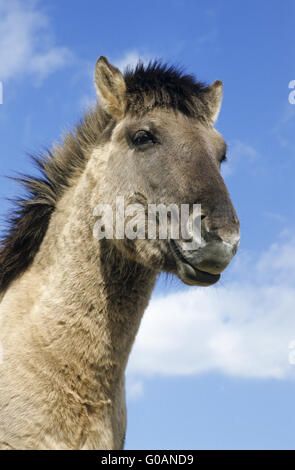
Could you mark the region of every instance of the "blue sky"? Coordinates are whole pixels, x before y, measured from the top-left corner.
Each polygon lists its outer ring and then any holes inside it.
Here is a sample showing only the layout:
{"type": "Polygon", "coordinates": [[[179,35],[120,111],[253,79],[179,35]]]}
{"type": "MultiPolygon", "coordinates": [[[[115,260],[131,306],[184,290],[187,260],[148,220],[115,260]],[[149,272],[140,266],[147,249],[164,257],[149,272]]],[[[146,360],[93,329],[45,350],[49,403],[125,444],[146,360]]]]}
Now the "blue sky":
{"type": "MultiPolygon", "coordinates": [[[[205,448],[295,448],[293,423],[295,418],[294,397],[295,365],[290,364],[290,342],[295,340],[295,240],[294,232],[295,108],[288,100],[290,80],[295,80],[294,49],[295,5],[292,0],[246,1],[151,0],[147,3],[91,0],[35,1],[0,0],[0,80],[3,84],[3,102],[0,106],[0,173],[7,176],[15,171],[33,172],[26,153],[43,150],[81,118],[85,107],[95,99],[92,75],[96,58],[103,54],[121,69],[140,58],[147,60],[157,57],[184,66],[187,71],[210,83],[218,78],[224,82],[224,100],[217,127],[228,142],[228,161],[223,168],[223,173],[241,222],[241,243],[238,255],[217,286],[207,289],[186,287],[176,278],[160,277],[137,338],[127,371],[128,421],[126,448],[205,448]]],[[[2,216],[8,209],[7,199],[19,192],[14,183],[1,177],[0,192],[2,216]]]]}

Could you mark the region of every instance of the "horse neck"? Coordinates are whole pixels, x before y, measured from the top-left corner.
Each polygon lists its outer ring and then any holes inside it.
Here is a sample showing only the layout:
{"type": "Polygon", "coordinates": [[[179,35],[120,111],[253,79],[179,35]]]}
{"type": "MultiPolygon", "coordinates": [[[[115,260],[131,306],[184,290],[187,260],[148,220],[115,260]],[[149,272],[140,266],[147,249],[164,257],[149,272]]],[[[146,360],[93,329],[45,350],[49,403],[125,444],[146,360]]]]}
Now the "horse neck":
{"type": "Polygon", "coordinates": [[[94,216],[93,209],[97,203],[97,170],[103,175],[103,163],[99,164],[100,168],[90,162],[74,186],[68,189],[54,211],[45,237],[31,267],[16,283],[11,290],[11,295],[18,297],[24,310],[21,315],[27,322],[32,322],[33,340],[38,346],[38,361],[42,350],[53,357],[45,366],[51,363],[60,370],[72,370],[70,381],[72,385],[75,376],[80,378],[75,383],[78,392],[99,401],[109,397],[118,380],[122,379],[129,354],[145,308],[148,302],[155,280],[156,273],[134,262],[126,260],[109,240],[96,240],[93,235],[94,216]]]}

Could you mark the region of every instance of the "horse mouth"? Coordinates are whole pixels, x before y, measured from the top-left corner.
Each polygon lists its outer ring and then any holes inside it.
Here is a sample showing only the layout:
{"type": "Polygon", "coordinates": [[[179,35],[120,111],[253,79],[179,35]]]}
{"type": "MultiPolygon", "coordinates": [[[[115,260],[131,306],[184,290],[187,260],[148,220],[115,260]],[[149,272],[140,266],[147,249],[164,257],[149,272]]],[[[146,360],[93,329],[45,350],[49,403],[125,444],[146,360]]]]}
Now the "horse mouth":
{"type": "Polygon", "coordinates": [[[205,271],[199,269],[192,265],[183,255],[175,240],[171,239],[170,242],[171,249],[175,259],[177,267],[177,275],[184,283],[189,285],[210,286],[216,283],[220,278],[220,274],[212,274],[205,271]]]}

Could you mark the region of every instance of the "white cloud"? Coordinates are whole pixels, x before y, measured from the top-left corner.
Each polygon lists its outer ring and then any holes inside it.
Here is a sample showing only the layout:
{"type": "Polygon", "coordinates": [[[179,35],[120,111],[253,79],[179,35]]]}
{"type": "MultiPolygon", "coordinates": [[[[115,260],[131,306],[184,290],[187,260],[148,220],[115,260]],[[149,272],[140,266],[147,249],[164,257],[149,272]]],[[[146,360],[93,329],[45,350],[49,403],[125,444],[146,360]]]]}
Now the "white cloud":
{"type": "Polygon", "coordinates": [[[289,362],[290,354],[295,357],[294,351],[290,350],[289,346],[295,338],[295,238],[280,244],[275,244],[254,263],[247,261],[240,271],[239,260],[234,268],[235,279],[240,278],[227,286],[221,286],[214,288],[192,288],[160,298],[153,298],[146,312],[129,362],[128,373],[133,377],[142,377],[157,374],[174,376],[216,371],[233,376],[252,378],[295,378],[295,366],[289,362]]]}
{"type": "Polygon", "coordinates": [[[40,10],[38,1],[0,0],[0,79],[3,81],[11,79],[19,79],[29,75],[33,76],[36,82],[40,82],[57,69],[64,66],[72,60],[72,55],[68,48],[56,46],[54,40],[49,20],[47,16],[40,10]]]}
{"type": "Polygon", "coordinates": [[[289,244],[274,243],[267,252],[263,254],[257,264],[257,272],[266,279],[269,283],[273,281],[278,284],[286,286],[295,287],[295,238],[287,243],[289,244]]]}

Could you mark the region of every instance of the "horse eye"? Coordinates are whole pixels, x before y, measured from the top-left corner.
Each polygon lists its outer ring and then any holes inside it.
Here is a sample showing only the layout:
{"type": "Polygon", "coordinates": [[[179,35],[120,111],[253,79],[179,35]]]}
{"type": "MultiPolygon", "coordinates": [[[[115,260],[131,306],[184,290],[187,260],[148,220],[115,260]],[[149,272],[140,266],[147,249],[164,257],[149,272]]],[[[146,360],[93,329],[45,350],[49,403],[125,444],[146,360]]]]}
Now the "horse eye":
{"type": "Polygon", "coordinates": [[[228,161],[226,160],[228,159],[226,154],[224,154],[221,159],[220,162],[221,163],[228,161]]]}
{"type": "Polygon", "coordinates": [[[149,143],[154,143],[154,139],[152,135],[148,132],[143,130],[138,130],[133,137],[132,141],[135,146],[140,146],[149,143]]]}

